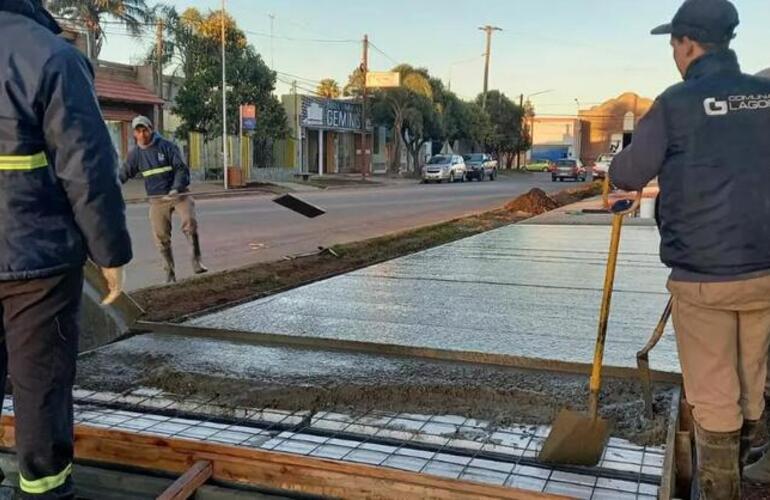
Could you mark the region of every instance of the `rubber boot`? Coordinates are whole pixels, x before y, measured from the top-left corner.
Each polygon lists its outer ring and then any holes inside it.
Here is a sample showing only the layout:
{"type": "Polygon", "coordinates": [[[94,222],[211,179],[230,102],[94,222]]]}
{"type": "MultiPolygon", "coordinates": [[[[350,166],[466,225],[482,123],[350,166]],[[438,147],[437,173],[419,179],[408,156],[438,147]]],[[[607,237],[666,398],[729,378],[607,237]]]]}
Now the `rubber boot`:
{"type": "Polygon", "coordinates": [[[745,420],[741,430],[740,453],[740,461],[741,471],[748,464],[749,456],[752,450],[752,444],[757,433],[765,423],[761,420],[745,420]]]}
{"type": "Polygon", "coordinates": [[[175,268],[172,248],[161,249],[161,255],[164,261],[163,265],[166,276],[166,283],[169,284],[176,282],[175,268]]]}
{"type": "Polygon", "coordinates": [[[192,266],[195,274],[200,274],[208,272],[208,268],[203,265],[201,261],[201,252],[199,238],[198,233],[194,233],[188,237],[193,249],[192,266]]]}
{"type": "Polygon", "coordinates": [[[759,460],[770,448],[770,402],[766,396],[765,411],[762,418],[765,425],[759,428],[756,433],[748,459],[749,464],[753,463],[759,460]]]}
{"type": "Polygon", "coordinates": [[[711,432],[704,430],[696,422],[696,445],[698,465],[697,484],[700,500],[740,500],[741,494],[741,481],[739,463],[739,457],[741,438],[741,431],[723,433],[711,432]]]}

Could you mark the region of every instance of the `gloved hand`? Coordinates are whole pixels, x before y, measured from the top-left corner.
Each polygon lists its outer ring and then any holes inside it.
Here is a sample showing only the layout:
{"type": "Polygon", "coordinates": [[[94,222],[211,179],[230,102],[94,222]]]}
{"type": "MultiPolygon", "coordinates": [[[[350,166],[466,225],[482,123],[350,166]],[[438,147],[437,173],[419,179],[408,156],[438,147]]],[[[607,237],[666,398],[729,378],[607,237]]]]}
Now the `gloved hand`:
{"type": "Polygon", "coordinates": [[[108,291],[108,295],[102,300],[102,305],[110,305],[116,301],[123,291],[125,275],[123,267],[117,267],[115,268],[102,268],[101,271],[107,283],[108,291]]]}
{"type": "Polygon", "coordinates": [[[162,199],[165,201],[172,201],[178,194],[178,190],[174,189],[173,189],[162,199]]]}

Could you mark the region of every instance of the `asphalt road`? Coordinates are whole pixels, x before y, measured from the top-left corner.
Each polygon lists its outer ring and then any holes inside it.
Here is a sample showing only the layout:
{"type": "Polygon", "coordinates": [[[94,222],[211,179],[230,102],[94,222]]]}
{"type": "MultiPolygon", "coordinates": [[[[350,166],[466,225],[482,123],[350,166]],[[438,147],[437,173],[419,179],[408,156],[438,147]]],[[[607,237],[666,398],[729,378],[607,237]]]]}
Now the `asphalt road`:
{"type": "MultiPolygon", "coordinates": [[[[311,221],[275,204],[266,196],[200,200],[196,202],[205,264],[213,271],[230,269],[258,262],[277,260],[285,256],[313,252],[319,247],[361,240],[499,207],[505,202],[537,186],[547,191],[568,187],[563,183],[553,184],[547,174],[523,174],[497,178],[496,182],[395,186],[340,189],[301,194],[302,198],[325,209],[327,214],[311,221]]],[[[135,257],[127,272],[127,290],[163,283],[161,262],[152,240],[146,204],[128,206],[128,217],[135,257]]],[[[177,263],[177,275],[180,279],[191,276],[190,250],[179,228],[179,220],[174,220],[174,251],[177,263]]]]}

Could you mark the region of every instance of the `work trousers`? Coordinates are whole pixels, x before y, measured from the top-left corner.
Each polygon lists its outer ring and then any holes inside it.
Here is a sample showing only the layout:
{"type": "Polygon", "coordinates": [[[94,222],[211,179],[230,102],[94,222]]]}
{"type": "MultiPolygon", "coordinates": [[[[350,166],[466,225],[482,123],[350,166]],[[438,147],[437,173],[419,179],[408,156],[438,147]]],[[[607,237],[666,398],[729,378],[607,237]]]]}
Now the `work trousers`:
{"type": "Polygon", "coordinates": [[[158,249],[162,251],[171,249],[172,223],[172,216],[174,212],[178,213],[181,219],[181,228],[184,234],[189,237],[197,233],[197,220],[195,212],[195,206],[193,198],[189,194],[167,199],[153,199],[150,203],[149,213],[153,234],[154,240],[158,249]]]}
{"type": "Polygon", "coordinates": [[[0,380],[5,381],[7,373],[12,383],[15,420],[15,436],[22,498],[49,499],[73,498],[74,491],[71,476],[73,453],[73,409],[72,388],[74,383],[79,336],[79,312],[83,283],[83,271],[79,268],[64,274],[48,278],[19,281],[0,281],[0,338],[3,344],[0,350],[0,380]]]}
{"type": "Polygon", "coordinates": [[[668,287],[673,297],[673,317],[684,384],[688,401],[693,407],[694,418],[704,430],[712,432],[732,432],[741,429],[744,420],[758,420],[762,415],[765,403],[764,394],[768,372],[768,349],[770,345],[770,276],[742,281],[705,283],[669,281],[668,287]]]}

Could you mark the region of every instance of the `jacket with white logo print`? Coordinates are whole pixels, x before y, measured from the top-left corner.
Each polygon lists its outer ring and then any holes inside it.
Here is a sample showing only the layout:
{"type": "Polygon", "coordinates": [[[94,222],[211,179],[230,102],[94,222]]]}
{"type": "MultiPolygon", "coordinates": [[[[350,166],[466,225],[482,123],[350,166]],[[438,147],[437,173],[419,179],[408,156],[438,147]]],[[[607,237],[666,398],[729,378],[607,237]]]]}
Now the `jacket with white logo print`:
{"type": "Polygon", "coordinates": [[[117,267],[128,263],[132,257],[130,237],[126,227],[125,207],[117,177],[117,157],[100,111],[94,89],[92,68],[84,56],[74,47],[55,35],[60,29],[53,19],[33,0],[0,0],[0,97],[0,281],[23,280],[54,276],[82,266],[88,254],[99,267],[117,267]]]}
{"type": "Polygon", "coordinates": [[[121,182],[125,182],[129,179],[141,174],[144,179],[147,196],[164,196],[173,190],[180,193],[187,192],[190,180],[189,170],[177,146],[173,143],[165,139],[160,134],[154,133],[152,144],[146,148],[135,147],[131,150],[125,163],[122,167],[119,175],[121,182]]]}
{"type": "Polygon", "coordinates": [[[684,81],[670,88],[659,97],[648,114],[638,125],[631,146],[616,156],[610,170],[610,178],[616,186],[631,190],[640,189],[658,175],[660,185],[659,216],[662,261],[673,269],[671,279],[683,281],[723,281],[770,272],[770,111],[770,81],[741,73],[735,53],[730,50],[705,55],[694,62],[688,70],[684,81]]]}

